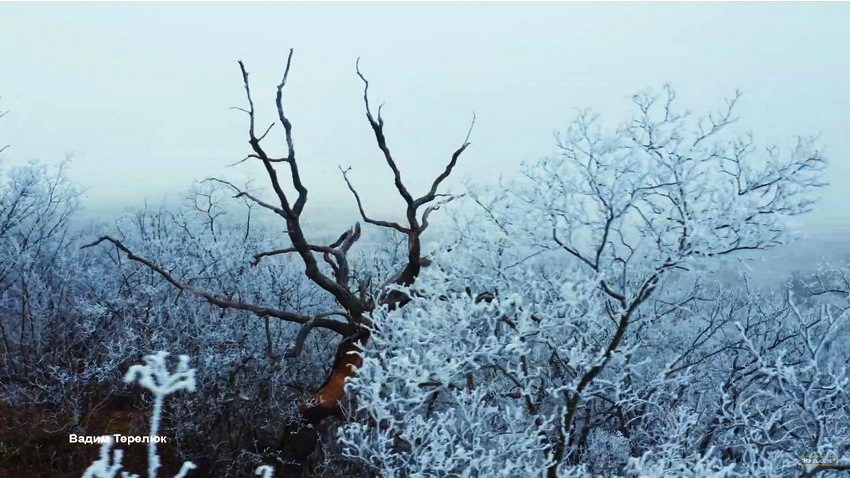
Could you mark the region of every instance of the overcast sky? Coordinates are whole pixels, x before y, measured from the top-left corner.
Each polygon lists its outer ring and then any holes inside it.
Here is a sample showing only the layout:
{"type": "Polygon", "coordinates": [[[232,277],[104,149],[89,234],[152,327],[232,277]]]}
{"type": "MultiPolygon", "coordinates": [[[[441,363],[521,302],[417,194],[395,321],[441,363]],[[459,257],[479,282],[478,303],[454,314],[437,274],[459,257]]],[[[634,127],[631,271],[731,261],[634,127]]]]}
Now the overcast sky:
{"type": "Polygon", "coordinates": [[[350,205],[337,165],[353,167],[352,179],[361,187],[367,207],[376,212],[401,208],[364,116],[361,85],[354,71],[356,57],[370,80],[373,104],[383,103],[388,139],[405,177],[422,190],[465,136],[473,110],[478,115],[471,146],[461,161],[454,187],[463,179],[491,180],[516,173],[519,163],[554,153],[553,131],[563,128],[579,108],[589,107],[616,121],[627,119],[632,93],[670,81],[685,105],[697,111],[718,105],[738,87],[745,93],[739,108],[742,129],[752,129],[758,141],[789,146],[798,135],[820,134],[830,161],[830,186],[809,225],[822,229],[850,229],[850,64],[850,3],[669,4],[351,3],[297,4],[150,3],[24,4],[0,3],[0,109],[12,110],[0,124],[0,142],[13,144],[3,157],[6,164],[36,159],[52,164],[72,153],[71,176],[88,189],[85,205],[91,212],[179,196],[195,180],[222,174],[236,179],[259,172],[257,163],[226,168],[248,152],[245,115],[227,108],[246,104],[236,60],[246,61],[262,124],[273,117],[274,86],[280,78],[289,47],[296,50],[285,99],[314,213],[350,205]]]}

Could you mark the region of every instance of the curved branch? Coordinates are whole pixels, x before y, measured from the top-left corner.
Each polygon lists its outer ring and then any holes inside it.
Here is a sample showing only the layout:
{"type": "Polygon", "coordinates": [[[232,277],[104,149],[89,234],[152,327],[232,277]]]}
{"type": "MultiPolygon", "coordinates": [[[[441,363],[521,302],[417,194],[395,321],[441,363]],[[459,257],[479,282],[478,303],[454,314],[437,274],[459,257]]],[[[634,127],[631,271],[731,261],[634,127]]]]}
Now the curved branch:
{"type": "Polygon", "coordinates": [[[429,217],[431,213],[440,209],[444,205],[452,201],[458,197],[462,197],[462,195],[458,196],[446,195],[434,195],[436,197],[442,196],[446,198],[430,206],[425,210],[423,214],[421,223],[420,232],[425,230],[429,225],[429,217]]]}
{"type": "Polygon", "coordinates": [[[414,202],[413,197],[403,183],[400,171],[397,166],[387,145],[383,130],[383,120],[380,114],[380,108],[379,108],[377,120],[372,116],[368,98],[368,91],[369,83],[359,69],[359,57],[356,63],[356,73],[364,83],[364,101],[367,114],[367,118],[374,132],[379,148],[383,153],[384,157],[394,176],[395,185],[399,193],[408,205],[412,207],[414,202]]]}
{"type": "Polygon", "coordinates": [[[450,175],[460,156],[470,144],[469,139],[475,124],[476,117],[473,111],[473,117],[465,139],[463,143],[453,154],[450,161],[444,170],[434,181],[428,193],[415,201],[414,204],[417,207],[432,201],[437,197],[437,191],[441,183],[450,175]]]}
{"type": "MultiPolygon", "coordinates": [[[[250,265],[257,266],[262,258],[267,257],[286,254],[295,252],[299,252],[297,248],[291,247],[286,248],[278,249],[275,250],[263,252],[254,255],[250,265]]],[[[331,248],[325,246],[321,246],[309,245],[310,249],[316,252],[323,252],[321,253],[331,252],[331,248]]]]}
{"type": "Polygon", "coordinates": [[[290,121],[286,116],[284,112],[282,100],[283,90],[287,81],[294,49],[290,49],[283,77],[277,87],[276,100],[276,105],[279,119],[284,127],[288,153],[286,160],[290,167],[293,184],[298,193],[298,197],[293,207],[293,213],[297,216],[302,212],[303,208],[306,203],[308,192],[302,182],[295,157],[295,153],[294,144],[292,136],[292,125],[290,121]]]}
{"type": "Polygon", "coordinates": [[[216,182],[227,186],[233,189],[236,193],[235,198],[239,198],[244,197],[264,208],[270,210],[286,219],[286,211],[271,204],[267,203],[245,191],[242,190],[231,182],[215,178],[208,178],[202,182],[216,182]]]}
{"type": "Polygon", "coordinates": [[[348,318],[348,315],[342,312],[328,312],[316,315],[303,324],[290,346],[287,350],[284,355],[285,358],[294,358],[298,357],[303,349],[304,344],[310,332],[314,327],[318,326],[317,322],[321,317],[325,317],[333,315],[339,315],[348,318]]]}
{"type": "MultiPolygon", "coordinates": [[[[374,133],[379,148],[383,153],[386,162],[393,172],[396,188],[407,204],[406,213],[408,227],[403,227],[396,223],[372,220],[365,215],[359,196],[354,189],[343,171],[346,182],[354,195],[364,221],[378,226],[392,228],[406,235],[408,240],[408,262],[387,284],[406,286],[412,285],[427,260],[421,256],[421,235],[428,224],[428,216],[434,211],[439,209],[439,205],[427,209],[423,214],[421,225],[417,214],[419,207],[429,203],[442,196],[437,194],[438,187],[452,172],[460,156],[469,145],[469,139],[475,123],[475,114],[464,142],[453,154],[445,169],[432,183],[428,193],[415,200],[402,181],[401,174],[387,145],[383,129],[383,121],[379,107],[376,119],[372,114],[368,96],[369,82],[359,69],[359,57],[356,64],[356,74],[364,82],[363,100],[365,105],[367,118],[374,133]]],[[[393,290],[387,290],[385,286],[380,303],[388,306],[392,309],[403,305],[409,300],[404,293],[393,290]]]]}
{"type": "Polygon", "coordinates": [[[347,176],[347,174],[350,169],[351,168],[343,170],[340,166],[340,170],[349,189],[353,194],[355,198],[361,217],[366,223],[381,227],[385,227],[393,229],[405,234],[410,233],[409,229],[405,228],[396,222],[392,222],[372,219],[367,216],[362,205],[361,199],[358,193],[355,189],[347,176]]]}
{"type": "MultiPolygon", "coordinates": [[[[273,160],[267,154],[260,144],[260,140],[255,134],[255,115],[254,108],[247,71],[244,66],[243,62],[239,61],[243,82],[249,104],[249,110],[237,108],[245,112],[249,115],[249,143],[257,156],[262,162],[267,171],[274,190],[281,204],[281,208],[286,216],[290,216],[293,212],[290,207],[288,200],[280,184],[277,174],[272,165],[273,160]]],[[[290,60],[292,53],[290,50],[290,60]]]]}
{"type": "Polygon", "coordinates": [[[190,293],[204,299],[211,304],[224,309],[233,309],[246,311],[261,317],[274,317],[285,321],[304,324],[311,320],[315,321],[312,326],[331,330],[345,336],[350,335],[354,329],[349,324],[325,318],[312,317],[271,308],[245,303],[224,298],[203,290],[197,289],[175,278],[160,266],[145,258],[135,254],[120,241],[109,236],[103,236],[89,244],[82,246],[82,249],[93,247],[105,242],[109,242],[126,255],[128,259],[143,264],[157,273],[168,282],[181,291],[190,293]]]}

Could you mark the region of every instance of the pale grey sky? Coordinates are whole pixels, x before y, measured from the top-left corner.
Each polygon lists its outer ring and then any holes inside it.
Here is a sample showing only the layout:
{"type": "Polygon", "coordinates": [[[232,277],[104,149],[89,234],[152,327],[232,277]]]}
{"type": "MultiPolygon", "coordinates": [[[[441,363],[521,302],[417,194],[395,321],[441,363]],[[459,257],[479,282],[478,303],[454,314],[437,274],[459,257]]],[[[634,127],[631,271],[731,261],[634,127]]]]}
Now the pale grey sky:
{"type": "Polygon", "coordinates": [[[3,161],[14,163],[35,159],[53,163],[73,152],[72,177],[89,189],[85,205],[93,212],[183,193],[192,181],[213,175],[239,176],[259,172],[257,164],[225,168],[248,153],[245,116],[227,108],[246,104],[236,60],[243,59],[252,75],[255,101],[263,119],[272,120],[274,92],[290,46],[296,50],[285,98],[305,179],[315,206],[351,205],[336,166],[353,166],[352,179],[361,187],[367,207],[376,212],[401,205],[392,191],[391,176],[380,158],[363,111],[362,85],[353,71],[357,56],[370,82],[373,103],[383,103],[387,137],[406,178],[421,189],[438,172],[465,135],[473,110],[478,116],[471,146],[458,168],[457,186],[464,177],[485,180],[515,173],[520,162],[554,153],[553,131],[564,127],[578,108],[590,107],[612,120],[626,119],[632,93],[671,82],[685,106],[698,110],[717,106],[738,87],[745,92],[739,110],[743,128],[753,130],[757,140],[787,145],[798,135],[820,134],[830,161],[830,188],[808,225],[850,230],[850,49],[850,3],[671,4],[567,3],[274,3],[0,3],[0,108],[12,111],[0,124],[0,142],[13,144],[3,161]]]}

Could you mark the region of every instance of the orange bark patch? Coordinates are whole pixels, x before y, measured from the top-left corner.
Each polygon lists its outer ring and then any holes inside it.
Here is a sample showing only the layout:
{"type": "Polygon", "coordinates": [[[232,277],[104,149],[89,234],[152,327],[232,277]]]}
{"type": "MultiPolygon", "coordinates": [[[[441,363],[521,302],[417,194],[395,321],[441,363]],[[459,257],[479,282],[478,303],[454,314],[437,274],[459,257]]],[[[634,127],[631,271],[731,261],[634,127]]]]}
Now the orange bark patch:
{"type": "Polygon", "coordinates": [[[368,334],[364,333],[352,340],[346,340],[341,343],[337,351],[330,375],[319,391],[311,396],[310,405],[301,405],[301,411],[305,418],[312,424],[317,424],[324,419],[332,415],[340,415],[340,404],[345,394],[344,387],[347,379],[355,374],[357,369],[362,365],[362,357],[360,353],[368,342],[368,334]]]}

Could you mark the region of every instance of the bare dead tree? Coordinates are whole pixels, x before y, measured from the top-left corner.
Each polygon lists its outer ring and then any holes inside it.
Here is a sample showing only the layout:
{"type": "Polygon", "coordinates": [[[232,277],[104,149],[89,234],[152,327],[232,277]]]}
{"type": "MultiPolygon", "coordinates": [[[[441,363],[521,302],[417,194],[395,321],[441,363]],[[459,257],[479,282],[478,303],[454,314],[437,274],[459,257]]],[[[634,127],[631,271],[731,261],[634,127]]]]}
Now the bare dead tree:
{"type": "Polygon", "coordinates": [[[286,354],[290,358],[298,355],[311,330],[318,328],[330,330],[341,336],[330,373],[323,386],[300,406],[301,424],[283,430],[280,447],[287,466],[279,470],[280,476],[308,476],[317,452],[320,425],[332,416],[338,416],[346,379],[352,375],[362,360],[358,352],[367,344],[372,327],[371,312],[380,307],[395,309],[407,303],[410,299],[396,287],[410,287],[429,261],[422,253],[421,236],[428,226],[429,216],[453,196],[438,192],[441,185],[452,173],[461,155],[468,146],[474,120],[461,146],[455,150],[443,171],[432,181],[425,195],[415,198],[403,181],[401,173],[387,143],[380,108],[374,115],[368,97],[369,83],[359,69],[359,58],[355,71],[364,84],[363,98],[367,117],[384,160],[393,173],[395,187],[405,204],[405,223],[373,219],[365,213],[360,196],[343,169],[343,177],[357,204],[362,221],[375,226],[392,229],[407,237],[407,259],[403,266],[380,290],[376,301],[368,292],[368,278],[354,285],[347,254],[361,236],[360,223],[355,224],[329,245],[312,244],[307,238],[301,220],[309,190],[302,180],[293,139],[293,126],[285,111],[283,95],[289,76],[293,53],[290,49],[282,79],[277,86],[275,102],[278,121],[284,129],[286,156],[275,157],[268,152],[263,142],[275,123],[257,135],[255,108],[247,70],[241,60],[239,64],[247,100],[247,108],[235,107],[249,118],[248,134],[251,151],[241,162],[257,159],[262,165],[274,192],[274,200],[267,201],[227,181],[215,178],[210,179],[233,190],[234,196],[273,213],[284,220],[290,246],[257,253],[251,263],[256,267],[263,258],[295,253],[304,264],[306,277],[332,297],[341,309],[313,316],[238,301],[192,287],[149,259],[136,255],[120,241],[110,236],[104,236],[83,247],[91,247],[108,241],[129,259],[150,268],[179,290],[198,297],[217,307],[245,311],[259,317],[272,317],[302,326],[286,354]],[[284,177],[297,193],[293,196],[284,191],[284,177]],[[317,253],[333,273],[329,276],[321,269],[317,253]]]}

